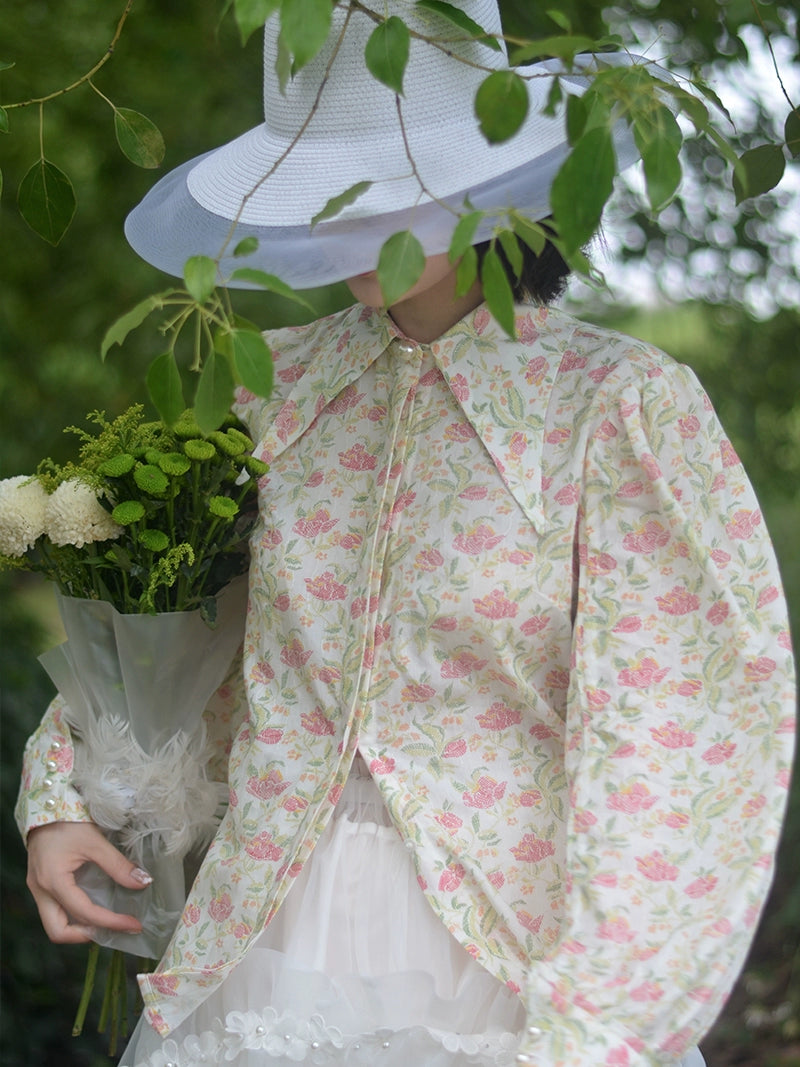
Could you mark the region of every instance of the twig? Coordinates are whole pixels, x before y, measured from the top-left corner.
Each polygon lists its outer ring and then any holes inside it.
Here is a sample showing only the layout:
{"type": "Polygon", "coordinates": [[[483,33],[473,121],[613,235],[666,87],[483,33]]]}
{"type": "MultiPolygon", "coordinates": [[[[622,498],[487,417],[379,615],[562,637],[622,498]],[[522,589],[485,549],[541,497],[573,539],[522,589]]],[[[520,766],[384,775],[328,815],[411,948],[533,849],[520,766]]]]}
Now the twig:
{"type": "Polygon", "coordinates": [[[395,100],[405,153],[412,170],[413,175],[417,180],[423,193],[432,200],[453,214],[459,216],[459,212],[444,201],[434,195],[427,187],[420,174],[416,163],[412,155],[402,114],[402,109],[400,96],[396,94],[395,100]]]}
{"type": "Polygon", "coordinates": [[[789,95],[781,76],[776,57],[773,48],[769,32],[763,20],[761,13],[755,0],[751,0],[751,4],[763,32],[771,56],[777,79],[783,94],[788,103],[791,110],[795,110],[795,106],[789,95]]]}
{"type": "Polygon", "coordinates": [[[216,263],[220,260],[231,240],[248,202],[284,161],[299,142],[319,108],[323,92],[326,86],[334,63],[344,39],[353,8],[349,7],[342,28],[334,46],[333,52],[324,72],[319,88],[308,114],[299,130],[285,150],[270,168],[248,192],[244,197],[232,222],[221,249],[216,258],[216,263]]]}
{"type": "Polygon", "coordinates": [[[124,10],[117,24],[115,32],[103,57],[86,73],[73,83],[44,96],[2,105],[7,110],[25,107],[35,104],[41,105],[74,90],[89,81],[107,62],[111,58],[124,26],[135,0],[127,0],[124,10]]]}

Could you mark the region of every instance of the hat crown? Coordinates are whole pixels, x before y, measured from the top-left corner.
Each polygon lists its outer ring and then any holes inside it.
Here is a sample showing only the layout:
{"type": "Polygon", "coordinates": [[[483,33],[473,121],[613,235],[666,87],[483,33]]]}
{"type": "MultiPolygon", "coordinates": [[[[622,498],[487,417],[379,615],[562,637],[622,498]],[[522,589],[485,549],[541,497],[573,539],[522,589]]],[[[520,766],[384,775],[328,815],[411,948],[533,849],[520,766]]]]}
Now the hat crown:
{"type": "MultiPolygon", "coordinates": [[[[435,128],[443,119],[452,122],[454,105],[471,120],[474,93],[489,71],[507,66],[506,55],[471,37],[447,18],[407,0],[373,0],[363,5],[374,11],[375,19],[358,7],[348,13],[349,3],[338,3],[333,11],[331,31],[320,53],[294,75],[282,91],[277,73],[279,18],[273,14],[264,27],[264,112],[266,128],[275,139],[290,142],[301,133],[308,138],[361,142],[368,133],[398,126],[395,93],[369,73],[364,60],[365,45],[380,20],[393,15],[401,17],[413,33],[404,79],[403,111],[408,129],[435,128]],[[327,74],[327,80],[318,102],[316,97],[327,74]],[[348,24],[339,42],[346,19],[348,24]]],[[[460,0],[457,7],[491,35],[503,33],[496,0],[460,0]]]]}

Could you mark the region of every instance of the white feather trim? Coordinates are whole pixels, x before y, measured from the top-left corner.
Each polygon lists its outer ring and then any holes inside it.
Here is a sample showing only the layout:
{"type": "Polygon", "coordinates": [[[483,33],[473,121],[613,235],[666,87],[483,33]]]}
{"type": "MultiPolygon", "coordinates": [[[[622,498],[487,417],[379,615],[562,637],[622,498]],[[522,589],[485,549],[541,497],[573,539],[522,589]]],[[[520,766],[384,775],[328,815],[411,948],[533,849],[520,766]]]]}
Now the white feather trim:
{"type": "Polygon", "coordinates": [[[225,784],[208,780],[206,772],[208,757],[205,730],[202,724],[191,735],[181,730],[151,753],[145,752],[132,735],[129,724],[114,716],[102,716],[88,724],[84,723],[76,742],[73,782],[81,794],[93,821],[103,829],[117,832],[119,845],[136,862],[141,862],[143,840],[149,836],[154,851],[181,858],[194,848],[207,844],[218,828],[227,792],[225,784]]]}

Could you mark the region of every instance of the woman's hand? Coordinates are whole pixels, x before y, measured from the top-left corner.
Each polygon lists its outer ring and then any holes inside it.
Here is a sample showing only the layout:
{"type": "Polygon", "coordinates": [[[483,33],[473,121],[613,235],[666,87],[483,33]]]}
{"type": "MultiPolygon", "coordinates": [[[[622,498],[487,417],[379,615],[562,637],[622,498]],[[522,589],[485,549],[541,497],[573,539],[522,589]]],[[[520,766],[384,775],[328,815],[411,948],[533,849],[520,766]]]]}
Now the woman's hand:
{"type": "Polygon", "coordinates": [[[116,913],[93,903],[89,897],[75,882],[75,872],[88,861],[95,863],[120,885],[132,889],[143,889],[153,881],[146,872],[137,867],[112,845],[95,824],[88,822],[57,822],[32,829],[28,837],[28,865],[27,884],[35,900],[45,932],[51,941],[58,943],[79,943],[93,940],[94,928],[100,927],[122,932],[139,933],[142,925],[134,917],[116,913]]]}

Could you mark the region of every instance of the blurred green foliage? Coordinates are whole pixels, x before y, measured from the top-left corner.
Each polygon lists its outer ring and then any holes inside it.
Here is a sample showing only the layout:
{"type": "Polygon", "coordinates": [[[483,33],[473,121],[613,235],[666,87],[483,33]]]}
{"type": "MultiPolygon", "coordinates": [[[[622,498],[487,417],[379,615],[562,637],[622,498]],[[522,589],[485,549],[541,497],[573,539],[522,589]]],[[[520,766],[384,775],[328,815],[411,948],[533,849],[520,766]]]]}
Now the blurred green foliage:
{"type": "MultiPolygon", "coordinates": [[[[153,173],[132,167],[115,146],[111,109],[86,86],[47,105],[44,112],[44,154],[72,175],[79,203],[73,226],[56,249],[44,243],[21,222],[13,202],[18,181],[39,153],[37,109],[9,112],[13,136],[0,145],[7,182],[0,206],[0,389],[3,415],[0,477],[31,471],[44,454],[63,459],[70,442],[60,431],[97,407],[115,415],[133,401],[144,401],[143,369],[161,350],[158,332],[145,326],[100,364],[99,344],[111,321],[165,282],[127,247],[121,233],[124,216],[155,180],[153,173]]],[[[753,479],[775,541],[793,611],[794,635],[800,634],[800,492],[800,363],[797,344],[800,313],[790,309],[758,324],[737,307],[689,304],[648,313],[607,308],[610,324],[654,342],[698,371],[753,479]]],[[[57,1063],[64,1067],[100,1067],[104,1042],[88,1033],[73,1042],[69,1036],[86,950],[48,945],[24,883],[24,851],[10,820],[22,748],[49,698],[49,685],[35,660],[46,640],[29,612],[31,582],[5,580],[0,590],[0,676],[2,683],[3,966],[2,985],[3,1067],[57,1063]]],[[[119,106],[135,108],[154,120],[167,140],[166,169],[255,125],[261,118],[261,57],[258,34],[242,49],[231,19],[220,20],[220,0],[138,0],[112,59],[97,76],[97,86],[119,106]]],[[[705,1045],[711,1067],[799,1063],[800,971],[796,960],[800,912],[796,857],[800,851],[800,783],[796,777],[775,887],[748,966],[727,1012],[705,1045]]],[[[123,6],[71,0],[68,13],[57,17],[47,0],[6,0],[1,59],[17,64],[0,75],[0,99],[7,101],[43,94],[72,82],[103,55],[123,6]]],[[[760,14],[778,30],[788,25],[787,7],[738,1],[700,0],[689,7],[674,0],[612,8],[598,0],[572,0],[559,8],[590,35],[602,32],[603,11],[634,20],[659,18],[671,47],[695,59],[734,57],[744,49],[735,28],[760,14]]],[[[266,327],[299,320],[297,307],[268,296],[241,292],[235,296],[238,312],[266,327]]],[[[508,28],[519,33],[551,33],[554,27],[529,0],[502,0],[508,28]]],[[[349,301],[343,286],[311,294],[317,315],[327,313],[349,301]]]]}

